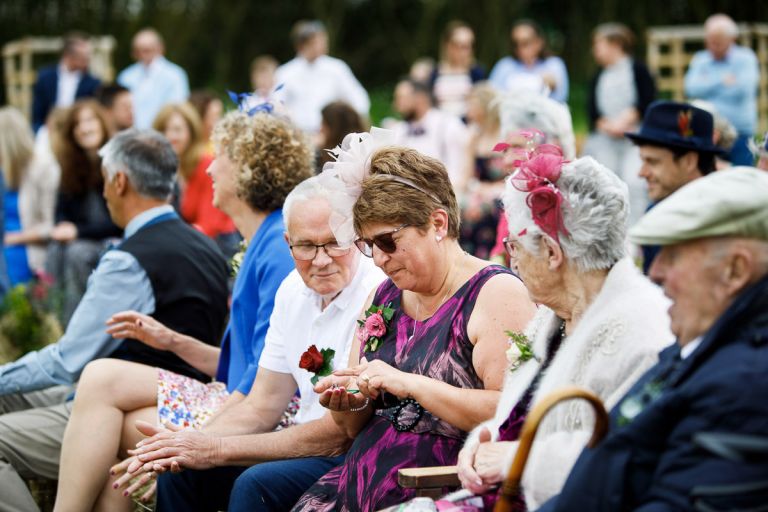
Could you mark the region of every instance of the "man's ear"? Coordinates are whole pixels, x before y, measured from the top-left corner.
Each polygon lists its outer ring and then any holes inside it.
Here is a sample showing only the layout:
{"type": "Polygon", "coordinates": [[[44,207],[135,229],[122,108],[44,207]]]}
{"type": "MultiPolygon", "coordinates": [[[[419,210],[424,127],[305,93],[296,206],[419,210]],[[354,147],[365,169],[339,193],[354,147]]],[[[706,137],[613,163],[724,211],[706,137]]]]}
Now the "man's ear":
{"type": "Polygon", "coordinates": [[[126,174],[122,171],[118,171],[112,179],[114,185],[115,191],[119,196],[124,196],[128,191],[130,187],[130,183],[126,174]]]}
{"type": "Polygon", "coordinates": [[[735,296],[751,283],[754,275],[756,262],[753,254],[744,248],[739,247],[727,260],[723,270],[723,282],[729,295],[735,296]]]}
{"type": "Polygon", "coordinates": [[[700,174],[700,171],[698,167],[699,161],[699,154],[694,151],[689,151],[681,156],[678,161],[679,163],[685,170],[691,176],[700,174]]]}

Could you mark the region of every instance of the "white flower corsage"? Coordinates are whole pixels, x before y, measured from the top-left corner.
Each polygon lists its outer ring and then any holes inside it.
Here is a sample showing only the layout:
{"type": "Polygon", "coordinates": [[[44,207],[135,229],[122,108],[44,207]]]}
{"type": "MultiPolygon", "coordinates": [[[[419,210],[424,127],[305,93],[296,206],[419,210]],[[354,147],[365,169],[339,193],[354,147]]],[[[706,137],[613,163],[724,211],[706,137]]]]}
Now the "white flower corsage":
{"type": "Polygon", "coordinates": [[[515,371],[525,362],[531,359],[535,359],[531,344],[527,337],[522,333],[518,333],[510,331],[505,331],[508,337],[509,347],[506,352],[506,357],[511,371],[515,371]]]}

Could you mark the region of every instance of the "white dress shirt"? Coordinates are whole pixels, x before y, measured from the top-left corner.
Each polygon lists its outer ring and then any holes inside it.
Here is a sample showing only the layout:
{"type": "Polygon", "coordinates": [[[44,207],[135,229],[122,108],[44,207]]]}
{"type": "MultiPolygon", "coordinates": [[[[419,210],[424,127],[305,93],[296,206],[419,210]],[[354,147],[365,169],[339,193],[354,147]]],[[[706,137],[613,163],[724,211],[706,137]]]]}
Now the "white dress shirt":
{"type": "Polygon", "coordinates": [[[367,92],[358,81],[347,64],[340,60],[323,54],[311,63],[300,55],[279,67],[276,72],[276,84],[283,85],[279,99],[282,100],[291,118],[298,127],[310,133],[318,132],[321,125],[321,110],[328,104],[335,101],[344,101],[349,104],[362,116],[368,117],[370,102],[367,92]]]}
{"type": "Polygon", "coordinates": [[[360,256],[358,268],[351,282],[325,309],[321,309],[322,297],[305,285],[297,271],[292,271],[282,283],[275,296],[275,303],[265,341],[265,345],[259,361],[259,366],[275,372],[291,374],[298,385],[301,397],[301,406],[295,418],[297,425],[322,417],[326,411],[319,403],[319,395],[314,392],[311,380],[313,374],[299,367],[300,355],[314,344],[318,350],[329,348],[335,349],[333,369],[347,368],[349,354],[358,319],[367,298],[373,289],[385,279],[383,272],[374,265],[371,259],[360,256]]]}
{"type": "Polygon", "coordinates": [[[451,182],[455,185],[459,182],[464,173],[464,167],[467,161],[467,147],[469,139],[468,129],[458,117],[436,109],[431,109],[418,121],[398,123],[395,128],[397,143],[415,149],[424,154],[438,159],[446,166],[451,182]]]}
{"type": "Polygon", "coordinates": [[[74,104],[77,88],[82,77],[82,72],[78,71],[69,71],[62,63],[58,67],[57,93],[56,102],[56,107],[68,107],[74,104]]]}

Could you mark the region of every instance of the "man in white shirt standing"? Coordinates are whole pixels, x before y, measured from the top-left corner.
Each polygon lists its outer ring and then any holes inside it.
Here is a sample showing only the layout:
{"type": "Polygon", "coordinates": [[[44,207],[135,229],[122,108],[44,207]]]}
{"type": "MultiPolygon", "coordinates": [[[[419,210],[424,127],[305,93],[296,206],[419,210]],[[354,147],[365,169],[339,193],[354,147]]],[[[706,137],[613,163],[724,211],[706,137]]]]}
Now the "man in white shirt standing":
{"type": "Polygon", "coordinates": [[[155,117],[161,108],[168,103],[186,101],[189,95],[189,86],[187,74],[182,68],[166,59],[164,55],[165,49],[163,39],[157,31],[151,28],[147,28],[140,31],[134,36],[132,44],[132,53],[136,62],[122,71],[117,78],[117,82],[131,91],[133,97],[134,115],[134,127],[142,129],[150,128],[155,117]]]}
{"type": "MultiPolygon", "coordinates": [[[[299,184],[287,197],[283,209],[287,240],[296,266],[278,289],[258,373],[251,390],[245,399],[219,413],[199,431],[164,432],[142,442],[139,458],[151,470],[152,461],[163,468],[205,470],[161,475],[158,484],[157,510],[213,511],[222,510],[242,510],[261,511],[282,510],[294,503],[319,478],[341,462],[349,441],[319,402],[320,395],[314,392],[311,373],[299,364],[312,344],[319,351],[335,349],[331,365],[334,370],[346,367],[358,319],[369,295],[386,278],[370,258],[362,258],[357,247],[339,247],[329,225],[335,195],[313,177],[299,184]],[[296,426],[273,432],[297,387],[301,396],[300,408],[295,418],[296,426]]],[[[157,431],[147,424],[143,431],[151,434],[157,431]]]]}
{"type": "Polygon", "coordinates": [[[458,117],[434,108],[431,90],[427,84],[408,79],[404,79],[397,84],[394,95],[394,109],[402,116],[403,121],[394,127],[397,142],[439,160],[445,165],[454,188],[462,179],[467,159],[467,148],[469,137],[468,129],[458,117]]]}
{"type": "Polygon", "coordinates": [[[299,21],[293,27],[291,37],[297,53],[296,57],[278,68],[276,74],[276,83],[283,86],[280,97],[295,124],[303,130],[311,134],[319,132],[321,124],[321,110],[329,103],[340,100],[348,103],[362,116],[367,118],[370,106],[370,102],[367,92],[355,77],[348,65],[339,59],[328,56],[328,35],[324,26],[320,21],[299,21]]]}

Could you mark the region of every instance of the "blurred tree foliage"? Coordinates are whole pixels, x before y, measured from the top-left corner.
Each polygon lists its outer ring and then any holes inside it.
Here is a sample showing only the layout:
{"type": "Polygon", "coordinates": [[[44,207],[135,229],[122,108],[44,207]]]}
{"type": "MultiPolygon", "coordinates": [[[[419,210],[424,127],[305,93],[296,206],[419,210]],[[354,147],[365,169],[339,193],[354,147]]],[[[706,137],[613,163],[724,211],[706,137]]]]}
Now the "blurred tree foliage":
{"type": "MultiPolygon", "coordinates": [[[[768,2],[764,0],[739,1],[713,0],[650,2],[636,2],[613,0],[515,0],[290,0],[268,1],[229,0],[0,0],[0,44],[28,35],[59,35],[74,28],[96,34],[112,34],[119,42],[113,61],[118,71],[130,63],[130,42],[132,34],[144,26],[155,26],[165,37],[168,57],[188,71],[193,88],[247,90],[249,63],[258,54],[271,54],[282,62],[294,56],[288,35],[293,22],[303,18],[319,18],[325,22],[331,36],[331,53],[347,61],[366,87],[372,89],[390,87],[398,77],[406,73],[411,62],[421,56],[437,57],[442,28],[451,19],[463,19],[476,29],[477,36],[476,51],[478,59],[487,69],[509,50],[508,30],[513,21],[524,17],[536,20],[544,27],[553,50],[565,59],[575,87],[585,82],[593,70],[590,48],[590,33],[596,24],[607,21],[623,21],[641,35],[647,27],[656,25],[697,24],[714,12],[726,12],[738,21],[768,21],[768,2]]],[[[645,52],[641,39],[638,55],[645,52]]]]}

